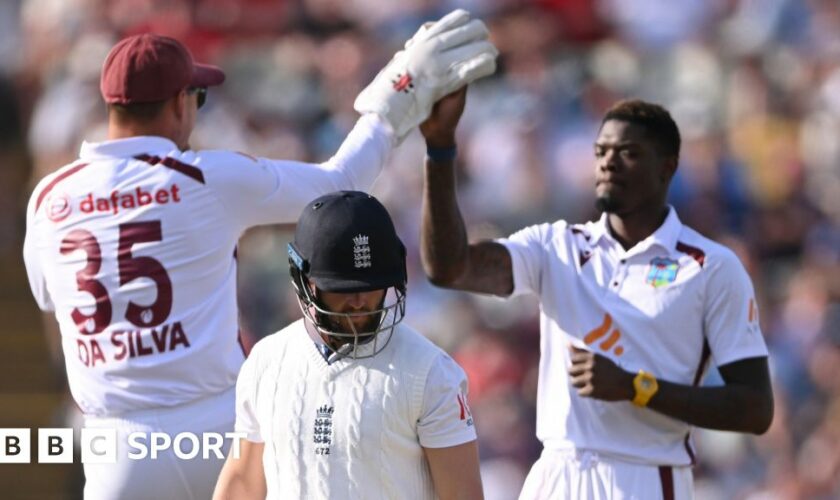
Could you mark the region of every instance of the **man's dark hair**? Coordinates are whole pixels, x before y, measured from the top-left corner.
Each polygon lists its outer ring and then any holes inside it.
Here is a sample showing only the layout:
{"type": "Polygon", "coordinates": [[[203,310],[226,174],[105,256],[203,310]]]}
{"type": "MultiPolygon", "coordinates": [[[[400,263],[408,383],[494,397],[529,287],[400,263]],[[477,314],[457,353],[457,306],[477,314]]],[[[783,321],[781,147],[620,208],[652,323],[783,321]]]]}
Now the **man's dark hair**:
{"type": "Polygon", "coordinates": [[[167,101],[154,101],[156,102],[123,104],[108,104],[109,113],[114,113],[119,121],[133,121],[143,123],[147,123],[156,119],[161,113],[167,101]]]}
{"type": "Polygon", "coordinates": [[[681,142],[680,134],[677,126],[670,114],[665,108],[659,105],[636,99],[618,101],[607,111],[602,120],[601,125],[610,120],[617,120],[632,123],[643,127],[662,153],[671,156],[679,157],[681,142]]]}

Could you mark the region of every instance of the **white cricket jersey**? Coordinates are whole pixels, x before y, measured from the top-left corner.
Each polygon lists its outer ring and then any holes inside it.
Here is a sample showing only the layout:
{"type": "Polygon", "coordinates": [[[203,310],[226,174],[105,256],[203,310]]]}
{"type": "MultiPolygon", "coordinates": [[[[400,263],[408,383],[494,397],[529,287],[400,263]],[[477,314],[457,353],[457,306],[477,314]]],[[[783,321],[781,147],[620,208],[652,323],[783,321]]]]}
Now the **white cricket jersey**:
{"type": "Polygon", "coordinates": [[[509,249],[513,261],[514,294],[533,293],[540,297],[541,319],[541,356],[539,372],[537,415],[537,435],[547,449],[584,449],[614,454],[627,460],[660,465],[686,465],[694,462],[689,424],[626,402],[607,402],[578,396],[568,377],[569,342],[609,357],[625,370],[635,373],[642,368],[660,379],[687,385],[698,385],[704,377],[710,355],[718,367],[744,358],[768,356],[760,330],[752,285],[744,268],[733,252],[683,225],[672,207],[659,230],[626,252],[608,231],[606,213],[599,221],[573,226],[562,221],[528,227],[501,241],[509,249]]]}
{"type": "Polygon", "coordinates": [[[172,141],[159,137],[136,137],[82,145],[80,159],[41,180],[28,205],[24,257],[33,294],[42,310],[54,311],[59,324],[71,392],[83,413],[98,415],[118,415],[132,410],[179,405],[232,388],[244,357],[238,338],[238,318],[236,296],[236,244],[245,229],[260,224],[295,222],[306,203],[321,195],[335,190],[367,190],[372,185],[393,145],[392,132],[374,115],[362,116],[335,156],[322,165],[256,158],[229,151],[180,151],[172,141]]]}
{"type": "Polygon", "coordinates": [[[385,349],[371,358],[357,359],[342,358],[328,364],[305,327],[302,319],[257,343],[243,367],[237,383],[236,432],[246,432],[247,440],[265,443],[263,462],[269,499],[434,499],[435,495],[423,449],[454,446],[475,440],[476,435],[467,401],[467,381],[464,372],[447,354],[409,327],[399,324],[385,349]]]}

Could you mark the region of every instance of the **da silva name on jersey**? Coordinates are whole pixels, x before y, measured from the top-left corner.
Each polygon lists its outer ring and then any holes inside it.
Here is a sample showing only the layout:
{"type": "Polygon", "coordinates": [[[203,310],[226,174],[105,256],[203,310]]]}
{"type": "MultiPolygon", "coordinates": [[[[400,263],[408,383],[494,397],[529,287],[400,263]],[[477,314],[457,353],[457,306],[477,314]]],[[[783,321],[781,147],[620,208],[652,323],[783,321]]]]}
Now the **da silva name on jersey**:
{"type": "Polygon", "coordinates": [[[99,338],[77,338],[77,343],[79,360],[86,366],[93,367],[100,363],[106,363],[108,359],[118,361],[172,351],[178,348],[190,348],[190,343],[180,321],[169,324],[160,325],[154,328],[138,330],[115,330],[111,332],[109,340],[112,348],[108,348],[109,354],[107,359],[99,338]]]}

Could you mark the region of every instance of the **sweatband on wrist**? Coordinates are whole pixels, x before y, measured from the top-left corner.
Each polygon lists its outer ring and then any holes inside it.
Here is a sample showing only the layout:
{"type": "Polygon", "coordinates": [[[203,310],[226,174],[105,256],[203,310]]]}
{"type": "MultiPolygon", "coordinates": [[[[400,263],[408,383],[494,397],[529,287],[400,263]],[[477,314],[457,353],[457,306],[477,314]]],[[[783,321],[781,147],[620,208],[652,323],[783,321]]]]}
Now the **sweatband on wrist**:
{"type": "Polygon", "coordinates": [[[436,163],[444,163],[453,161],[457,155],[457,149],[456,145],[451,147],[439,148],[427,147],[426,156],[429,161],[436,163]]]}

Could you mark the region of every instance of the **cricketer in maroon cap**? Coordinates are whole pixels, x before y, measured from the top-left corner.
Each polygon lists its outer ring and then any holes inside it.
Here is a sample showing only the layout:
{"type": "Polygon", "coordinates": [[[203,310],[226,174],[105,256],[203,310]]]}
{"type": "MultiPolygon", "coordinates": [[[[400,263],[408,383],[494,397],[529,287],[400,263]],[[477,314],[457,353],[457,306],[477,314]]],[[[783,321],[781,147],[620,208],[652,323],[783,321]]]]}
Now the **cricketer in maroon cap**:
{"type": "Polygon", "coordinates": [[[108,434],[113,448],[97,437],[89,448],[96,456],[114,450],[108,460],[83,459],[86,500],[174,500],[210,498],[227,454],[245,457],[250,445],[230,434],[235,424],[236,379],[247,353],[240,340],[236,287],[238,238],[249,228],[260,225],[294,223],[309,201],[336,190],[365,191],[371,187],[400,136],[395,131],[407,133],[422,121],[447,134],[458,120],[444,110],[463,103],[463,96],[439,107],[431,118],[433,100],[492,71],[496,53],[482,24],[470,21],[467,12],[458,11],[417,34],[409,51],[402,51],[389,63],[390,72],[411,68],[413,87],[396,89],[390,79],[380,75],[368,88],[358,120],[334,156],[320,164],[250,156],[220,149],[191,150],[188,141],[208,87],[224,82],[221,69],[195,63],[187,49],[174,39],[147,33],[120,41],[107,57],[102,70],[101,92],[108,106],[108,140],[82,143],[78,158],[41,180],[30,197],[23,254],[33,296],[50,323],[58,324],[70,392],[84,416],[84,427],[108,434]]]}
{"type": "Polygon", "coordinates": [[[189,138],[195,124],[196,110],[203,105],[208,87],[219,85],[225,80],[225,73],[218,67],[194,62],[189,50],[175,39],[155,34],[142,34],[125,38],[112,48],[106,59],[101,73],[100,90],[109,110],[109,139],[151,135],[163,136],[173,141],[182,150],[189,150],[189,138]]]}

